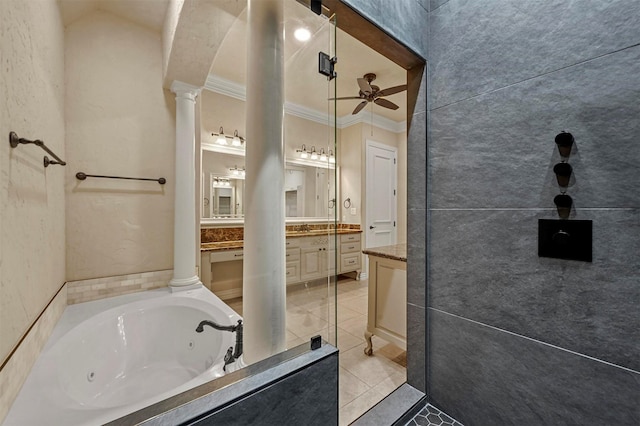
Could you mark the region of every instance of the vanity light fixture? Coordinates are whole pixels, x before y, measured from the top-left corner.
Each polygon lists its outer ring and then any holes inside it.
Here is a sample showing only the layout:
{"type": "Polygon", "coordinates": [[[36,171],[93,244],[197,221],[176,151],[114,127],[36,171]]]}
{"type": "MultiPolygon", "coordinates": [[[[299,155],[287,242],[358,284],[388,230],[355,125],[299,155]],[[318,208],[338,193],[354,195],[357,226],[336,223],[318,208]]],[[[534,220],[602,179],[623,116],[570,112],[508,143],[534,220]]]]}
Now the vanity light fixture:
{"type": "Polygon", "coordinates": [[[328,158],[324,150],[324,148],[321,148],[320,153],[320,161],[327,161],[328,158]]]}
{"type": "Polygon", "coordinates": [[[318,159],[318,155],[316,151],[314,146],[311,147],[310,155],[310,159],[312,160],[316,160],[318,159]]]}
{"type": "Polygon", "coordinates": [[[222,178],[218,177],[214,177],[213,180],[213,187],[227,187],[231,185],[229,179],[222,178]]]}
{"type": "Polygon", "coordinates": [[[294,31],[294,37],[299,41],[305,42],[309,40],[311,36],[311,32],[308,29],[301,27],[294,31]]]}
{"type": "Polygon", "coordinates": [[[245,177],[246,173],[245,168],[238,168],[237,166],[233,166],[235,167],[229,169],[233,177],[236,178],[241,179],[245,177]]]}
{"type": "Polygon", "coordinates": [[[228,145],[228,143],[225,136],[223,131],[223,127],[221,125],[220,130],[216,142],[217,143],[220,145],[228,145]]]}
{"type": "Polygon", "coordinates": [[[335,164],[336,160],[332,150],[329,150],[329,163],[335,164]]]}

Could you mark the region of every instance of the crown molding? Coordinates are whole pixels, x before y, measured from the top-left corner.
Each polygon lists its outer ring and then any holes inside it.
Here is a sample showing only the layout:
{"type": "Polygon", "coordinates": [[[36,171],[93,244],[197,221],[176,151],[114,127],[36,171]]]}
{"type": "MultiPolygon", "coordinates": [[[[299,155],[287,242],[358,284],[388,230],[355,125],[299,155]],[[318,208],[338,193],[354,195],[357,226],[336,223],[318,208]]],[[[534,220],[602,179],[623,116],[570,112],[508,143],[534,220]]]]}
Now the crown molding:
{"type": "MultiPolygon", "coordinates": [[[[348,115],[337,118],[337,128],[342,129],[359,123],[368,124],[396,133],[400,133],[406,131],[406,121],[398,122],[379,115],[375,113],[372,114],[363,110],[355,115],[348,115]]],[[[245,86],[212,74],[209,74],[205,83],[204,89],[236,99],[246,102],[246,90],[245,86]]],[[[328,124],[329,119],[327,114],[320,111],[290,102],[285,102],[284,111],[287,114],[311,121],[321,124],[328,124]]]]}

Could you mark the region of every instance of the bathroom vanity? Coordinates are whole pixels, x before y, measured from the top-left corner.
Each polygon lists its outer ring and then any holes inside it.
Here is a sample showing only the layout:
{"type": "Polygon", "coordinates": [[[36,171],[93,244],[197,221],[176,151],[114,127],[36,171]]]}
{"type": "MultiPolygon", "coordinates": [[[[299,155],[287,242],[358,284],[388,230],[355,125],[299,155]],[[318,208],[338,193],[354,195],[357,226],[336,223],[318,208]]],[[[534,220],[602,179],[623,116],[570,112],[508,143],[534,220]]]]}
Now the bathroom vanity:
{"type": "Polygon", "coordinates": [[[368,317],[365,338],[367,345],[364,350],[365,355],[373,355],[372,336],[376,335],[406,351],[406,244],[393,245],[364,249],[363,253],[368,255],[369,261],[368,296],[368,317]]]}
{"type": "MultiPolygon", "coordinates": [[[[337,230],[335,236],[324,229],[311,229],[303,232],[288,229],[286,235],[286,284],[289,285],[324,278],[329,274],[354,272],[359,276],[362,267],[361,240],[361,229],[345,227],[337,230]]],[[[201,249],[202,282],[219,297],[224,300],[240,297],[242,293],[242,272],[243,244],[241,231],[235,231],[239,233],[234,237],[225,236],[223,232],[218,232],[218,239],[229,238],[238,238],[235,240],[202,242],[201,249]]]]}

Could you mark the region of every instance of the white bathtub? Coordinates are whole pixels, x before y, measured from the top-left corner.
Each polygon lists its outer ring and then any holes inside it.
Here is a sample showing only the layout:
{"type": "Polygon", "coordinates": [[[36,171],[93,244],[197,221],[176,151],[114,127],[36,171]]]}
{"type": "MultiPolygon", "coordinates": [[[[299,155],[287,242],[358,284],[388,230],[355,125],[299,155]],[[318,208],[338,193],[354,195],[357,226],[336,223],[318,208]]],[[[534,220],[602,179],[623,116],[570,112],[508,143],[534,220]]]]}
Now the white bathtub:
{"type": "Polygon", "coordinates": [[[203,286],[196,290],[172,293],[167,288],[80,304],[67,307],[35,365],[5,420],[4,425],[100,425],[223,375],[224,356],[227,350],[235,345],[235,333],[217,331],[207,326],[202,334],[195,331],[200,321],[207,320],[223,325],[235,325],[241,317],[203,286]]]}

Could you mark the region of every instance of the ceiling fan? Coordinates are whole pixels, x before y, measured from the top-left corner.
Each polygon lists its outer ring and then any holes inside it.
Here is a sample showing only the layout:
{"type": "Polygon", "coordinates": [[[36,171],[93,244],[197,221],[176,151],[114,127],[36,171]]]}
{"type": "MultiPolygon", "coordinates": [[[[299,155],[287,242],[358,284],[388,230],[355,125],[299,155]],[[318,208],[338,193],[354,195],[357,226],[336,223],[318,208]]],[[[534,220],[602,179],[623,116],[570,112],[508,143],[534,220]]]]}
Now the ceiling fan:
{"type": "Polygon", "coordinates": [[[332,98],[329,100],[341,100],[360,99],[363,101],[355,107],[352,113],[354,115],[361,111],[368,103],[373,101],[376,104],[385,108],[395,110],[399,108],[399,106],[383,97],[398,93],[406,90],[407,86],[405,85],[399,85],[380,90],[379,86],[370,84],[376,79],[376,74],[372,73],[367,73],[361,78],[356,78],[359,86],[359,96],[347,97],[332,98]]]}

